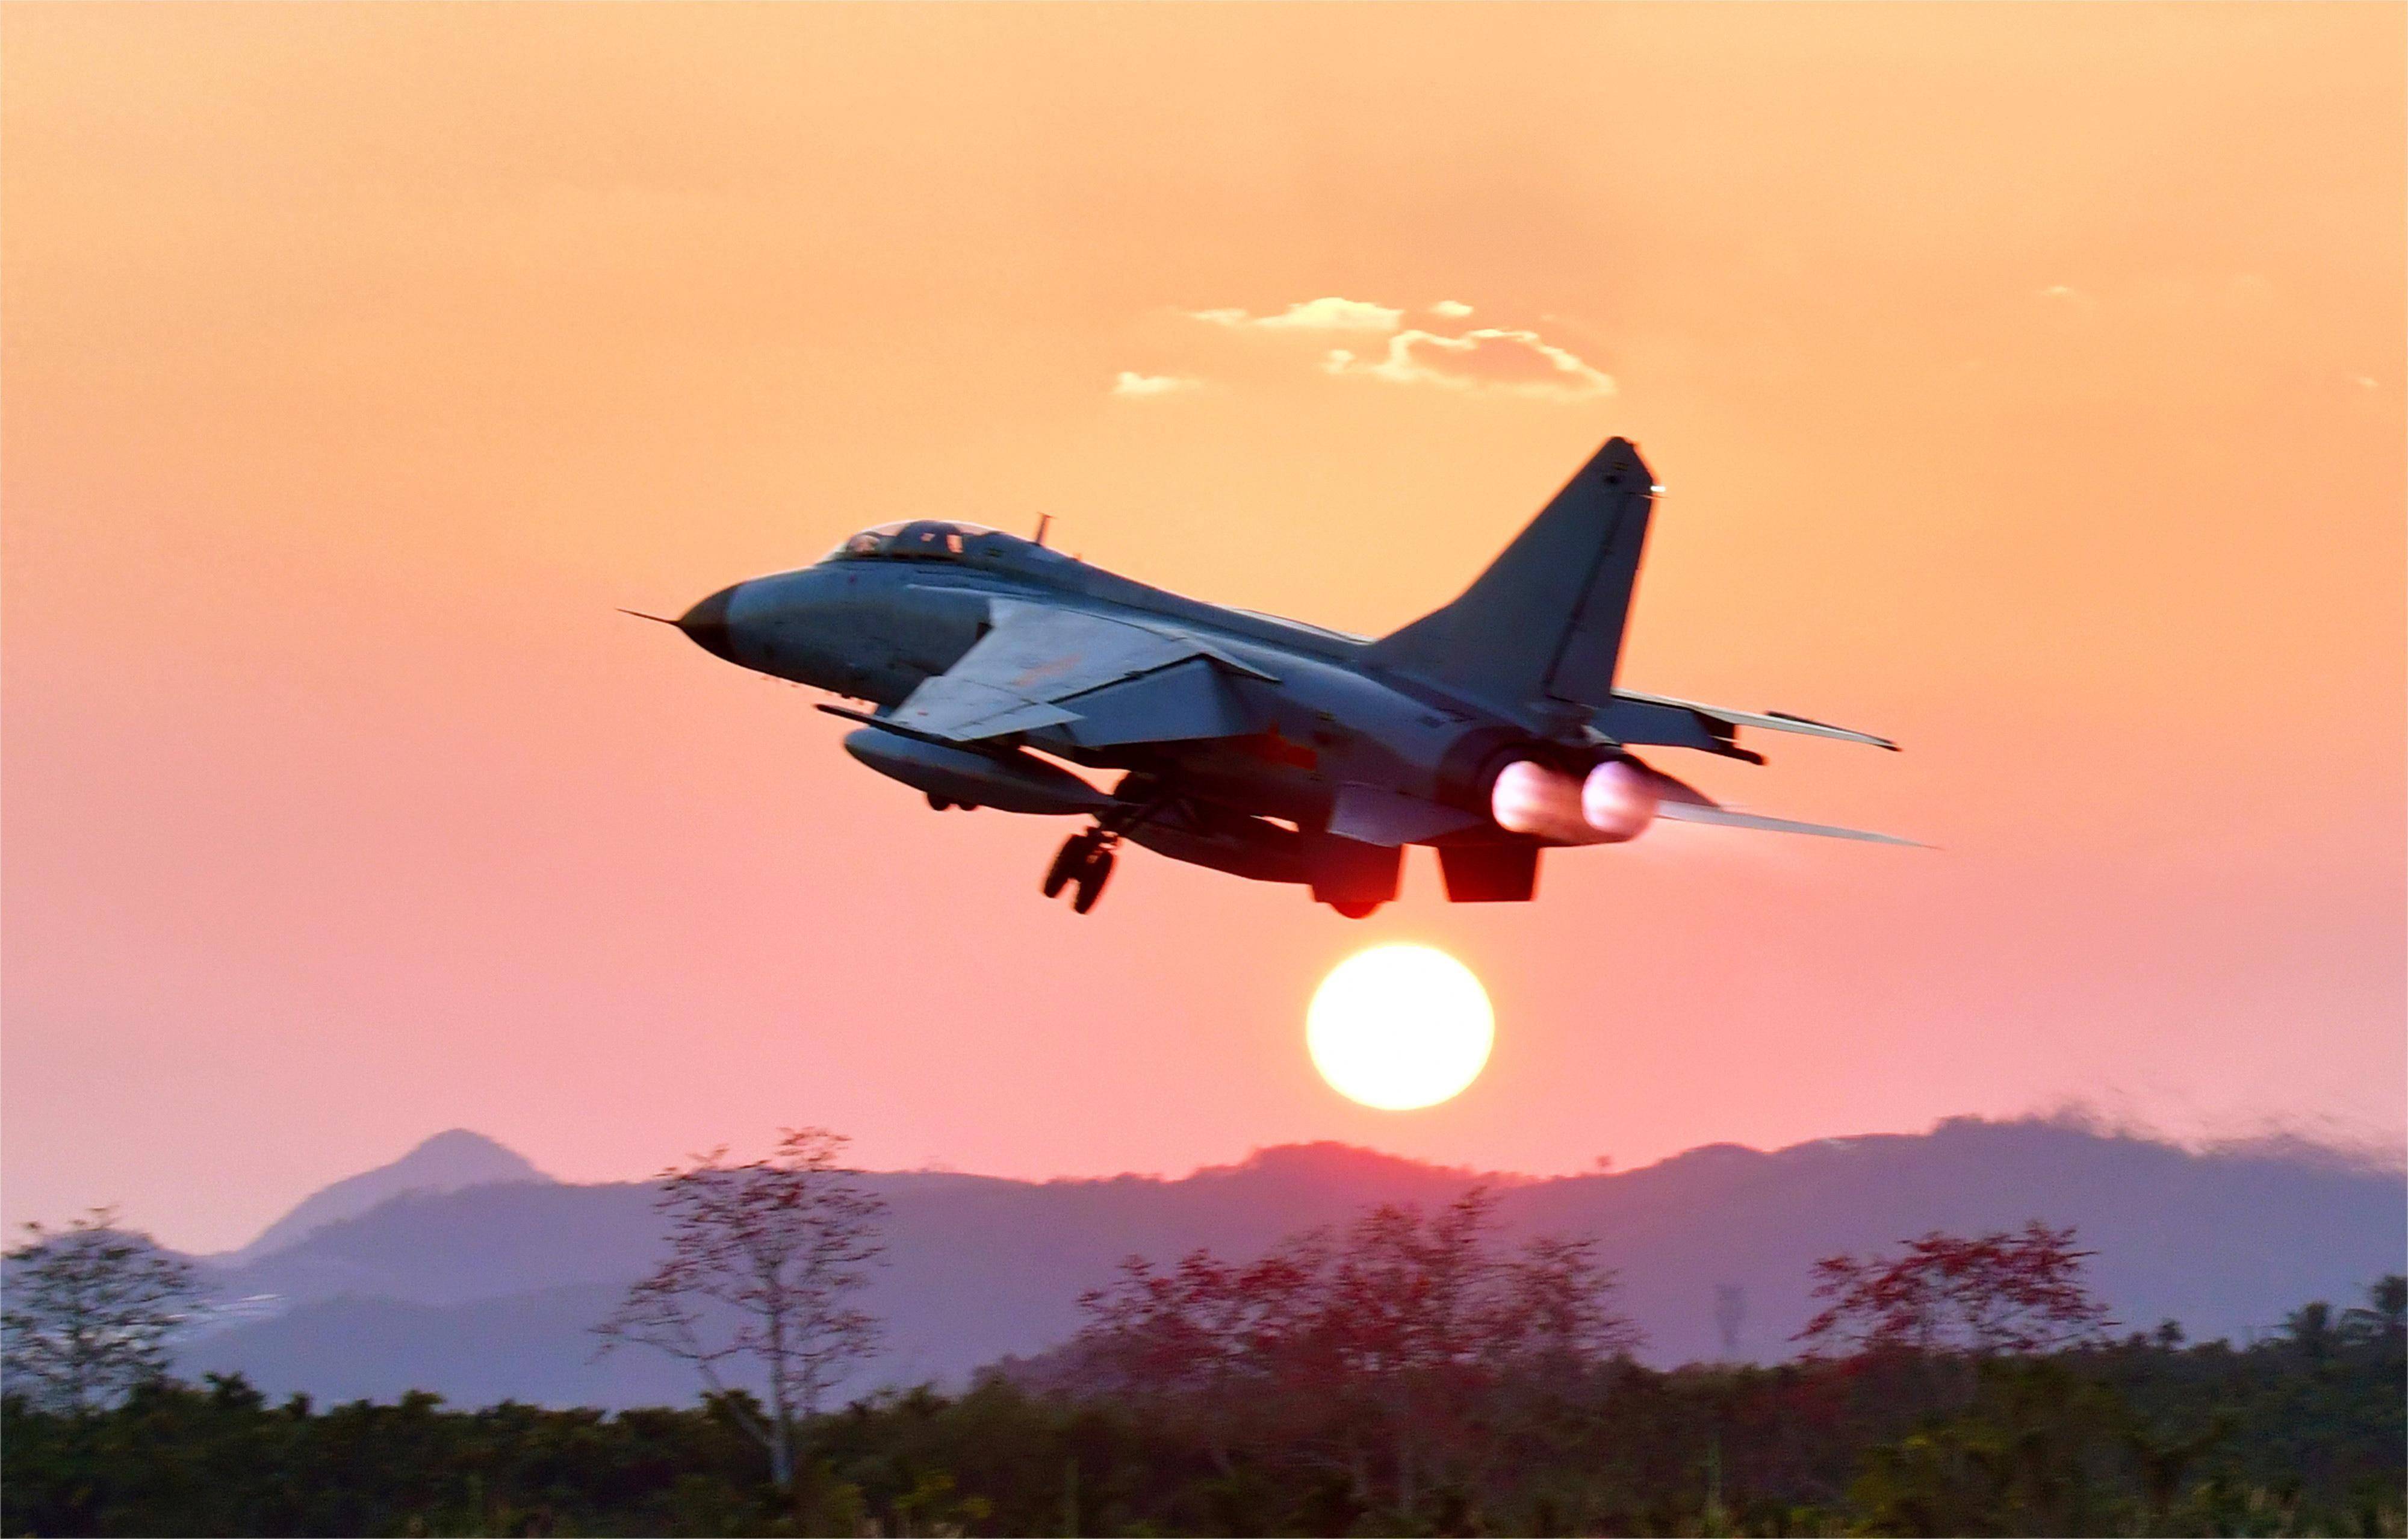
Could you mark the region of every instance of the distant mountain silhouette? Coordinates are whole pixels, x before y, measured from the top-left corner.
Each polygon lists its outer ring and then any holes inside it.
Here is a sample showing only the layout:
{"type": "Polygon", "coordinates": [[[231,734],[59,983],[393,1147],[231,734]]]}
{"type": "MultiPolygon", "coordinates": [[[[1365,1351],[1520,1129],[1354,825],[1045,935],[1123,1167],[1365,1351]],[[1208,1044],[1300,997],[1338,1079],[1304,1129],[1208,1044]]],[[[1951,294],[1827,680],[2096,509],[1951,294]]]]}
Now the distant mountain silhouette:
{"type": "Polygon", "coordinates": [[[292,1246],[327,1224],[362,1215],[394,1197],[411,1192],[445,1193],[484,1185],[552,1181],[525,1158],[482,1134],[457,1129],[433,1135],[392,1163],[340,1180],[308,1197],[227,1260],[238,1262],[254,1259],[292,1246]]]}
{"type": "MultiPolygon", "coordinates": [[[[2302,1145],[2194,1151],[2063,1122],[1967,1119],[1918,1134],[1823,1140],[1771,1153],[1715,1144],[1628,1172],[1545,1179],[1475,1174],[1330,1143],[1276,1148],[1176,1180],[1140,1177],[1032,1183],[950,1173],[897,1172],[866,1177],[888,1201],[887,1256],[867,1302],[887,1323],[885,1354],[848,1389],[927,1380],[957,1384],[980,1365],[1056,1345],[1078,1328],[1077,1298],[1133,1252],[1168,1259],[1198,1245],[1243,1258],[1300,1229],[1340,1223],[1376,1201],[1445,1202],[1477,1181],[1496,1187],[1506,1230],[1593,1236],[1623,1281],[1618,1304],[1645,1330],[1647,1360],[1779,1359],[1809,1312],[1810,1264],[1823,1255],[1870,1250],[1934,1229],[1973,1232],[2039,1219],[2078,1226],[2096,1286],[2128,1330],[2176,1317],[2197,1337],[2262,1334],[2309,1299],[2348,1300],[2408,1255],[2408,1178],[2302,1145]]],[[[187,1372],[242,1370],[270,1393],[381,1399],[419,1387],[468,1405],[502,1399],[620,1406],[691,1400],[695,1387],[684,1365],[632,1349],[595,1361],[590,1328],[658,1255],[650,1186],[522,1183],[401,1195],[272,1252],[226,1259],[212,1269],[227,1295],[248,1300],[224,1327],[186,1345],[187,1372]]]]}

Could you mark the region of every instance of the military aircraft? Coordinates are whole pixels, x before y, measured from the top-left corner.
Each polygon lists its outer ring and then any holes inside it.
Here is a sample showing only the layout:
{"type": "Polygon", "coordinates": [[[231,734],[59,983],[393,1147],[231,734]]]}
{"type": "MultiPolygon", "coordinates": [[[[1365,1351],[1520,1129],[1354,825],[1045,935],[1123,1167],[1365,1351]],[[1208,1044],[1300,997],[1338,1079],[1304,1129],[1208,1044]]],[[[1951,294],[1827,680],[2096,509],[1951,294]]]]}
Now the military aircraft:
{"type": "Polygon", "coordinates": [[[1632,754],[1634,746],[1671,746],[1763,764],[1736,740],[1741,727],[1897,748],[1885,739],[1782,712],[1730,711],[1615,687],[1616,664],[1657,485],[1630,442],[1607,442],[1457,599],[1380,640],[1183,597],[1082,563],[1034,540],[972,524],[936,519],[887,524],[853,535],[814,566],[724,588],[669,623],[719,658],[865,703],[818,708],[859,725],[843,745],[861,763],[921,791],[936,810],[983,808],[1087,820],[1051,861],[1040,888],[1084,914],[1098,901],[1122,842],[1253,880],[1297,884],[1344,915],[1363,917],[1398,894],[1403,846],[1434,845],[1452,901],[1528,901],[1545,849],[1628,841],[1657,817],[1903,844],[1891,836],[1753,814],[1727,808],[1632,754]],[[1067,767],[1112,773],[1108,788],[1067,767]]]}

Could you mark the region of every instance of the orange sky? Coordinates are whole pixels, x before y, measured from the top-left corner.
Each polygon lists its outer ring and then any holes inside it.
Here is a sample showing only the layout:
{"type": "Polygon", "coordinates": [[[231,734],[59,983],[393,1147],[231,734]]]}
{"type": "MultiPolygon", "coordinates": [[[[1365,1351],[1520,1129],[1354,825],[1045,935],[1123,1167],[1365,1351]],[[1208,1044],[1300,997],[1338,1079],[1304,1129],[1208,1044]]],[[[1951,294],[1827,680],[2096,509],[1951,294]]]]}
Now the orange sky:
{"type": "Polygon", "coordinates": [[[2283,1126],[2401,1148],[2403,1091],[2403,533],[2408,202],[2401,7],[174,7],[0,8],[0,471],[5,554],[0,1153],[11,1221],[107,1200],[179,1244],[237,1244],[303,1192],[452,1124],[487,1130],[567,1178],[622,1177],[797,1121],[847,1129],[868,1162],[1038,1174],[1178,1170],[1323,1136],[1480,1166],[1551,1171],[2081,1102],[2191,1137],[2283,1126]],[[1664,762],[1748,806],[1917,834],[1936,854],[1666,827],[1633,846],[1555,856],[1533,907],[1447,908],[1424,851],[1398,905],[1354,925],[1299,896],[1134,854],[1089,919],[1035,893],[1059,823],[937,815],[836,751],[842,725],[613,607],[675,608],[732,579],[805,563],[855,526],[915,513],[1054,528],[1087,558],[1187,593],[1380,632],[1449,597],[1603,437],[1634,437],[1671,491],[1660,509],[1623,675],[1632,686],[1888,732],[1907,754],[1771,739],[1771,768],[1664,762]],[[1482,972],[1500,1016],[1489,1072],[1455,1103],[1401,1115],[1338,1100],[1304,1057],[1303,1002],[1336,959],[1383,938],[1438,942],[1482,972]],[[1402,310],[1401,329],[1528,331],[1614,387],[1515,394],[1536,353],[1508,338],[1450,381],[1374,375],[1389,338],[1197,321],[1327,296],[1402,310]],[[1122,370],[1197,386],[1116,396],[1122,370]]]}

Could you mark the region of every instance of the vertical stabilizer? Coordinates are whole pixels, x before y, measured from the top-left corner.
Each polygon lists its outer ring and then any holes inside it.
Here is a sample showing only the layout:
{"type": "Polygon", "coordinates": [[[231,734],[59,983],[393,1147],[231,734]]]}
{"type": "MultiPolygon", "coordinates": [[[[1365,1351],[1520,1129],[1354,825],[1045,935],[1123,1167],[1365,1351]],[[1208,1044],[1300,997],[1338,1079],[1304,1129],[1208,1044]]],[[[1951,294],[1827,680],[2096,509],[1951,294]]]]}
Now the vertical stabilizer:
{"type": "Polygon", "coordinates": [[[1653,475],[1627,439],[1611,439],[1456,600],[1372,644],[1368,661],[1419,675],[1509,707],[1560,700],[1599,706],[1609,701],[1654,497],[1653,475]]]}

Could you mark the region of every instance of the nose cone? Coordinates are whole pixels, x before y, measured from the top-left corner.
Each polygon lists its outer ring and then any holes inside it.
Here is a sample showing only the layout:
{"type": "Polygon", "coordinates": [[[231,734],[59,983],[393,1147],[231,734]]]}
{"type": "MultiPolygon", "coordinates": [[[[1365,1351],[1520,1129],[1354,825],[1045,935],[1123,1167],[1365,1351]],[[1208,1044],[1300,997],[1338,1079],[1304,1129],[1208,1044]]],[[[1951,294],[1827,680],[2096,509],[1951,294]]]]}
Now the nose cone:
{"type": "Polygon", "coordinates": [[[697,602],[676,622],[678,628],[703,649],[723,659],[732,659],[727,615],[736,586],[721,590],[697,602]]]}

